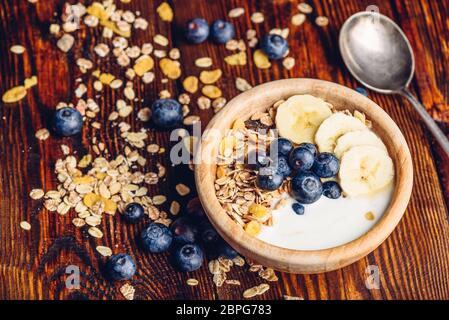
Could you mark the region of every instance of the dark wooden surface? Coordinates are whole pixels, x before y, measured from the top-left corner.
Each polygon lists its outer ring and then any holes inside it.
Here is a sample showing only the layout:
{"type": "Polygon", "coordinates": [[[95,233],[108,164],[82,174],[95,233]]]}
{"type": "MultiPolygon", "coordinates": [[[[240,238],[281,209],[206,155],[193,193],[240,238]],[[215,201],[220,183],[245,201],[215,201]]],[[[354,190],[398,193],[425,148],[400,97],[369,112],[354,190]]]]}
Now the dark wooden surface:
{"type": "MultiPolygon", "coordinates": [[[[132,281],[138,299],[221,299],[240,298],[244,289],[260,283],[261,279],[244,269],[234,268],[230,277],[242,281],[242,287],[225,286],[217,290],[206,267],[190,274],[176,273],[170,266],[165,255],[146,255],[136,248],[133,235],[143,227],[123,224],[118,216],[105,219],[102,229],[110,230],[104,240],[95,240],[84,235],[70,223],[71,215],[64,217],[43,210],[38,202],[30,200],[27,195],[31,189],[39,187],[48,190],[55,187],[54,162],[62,156],[59,145],[65,143],[82,154],[91,150],[88,137],[96,133],[114,155],[121,151],[117,131],[108,128],[100,134],[85,127],[82,140],[72,138],[58,139],[52,137],[44,142],[38,142],[34,135],[36,130],[47,125],[47,114],[60,101],[74,101],[73,88],[78,73],[73,52],[67,55],[56,49],[55,41],[47,32],[55,11],[59,12],[64,1],[42,0],[33,5],[24,0],[0,0],[0,93],[22,82],[25,77],[36,74],[40,82],[21,103],[10,106],[0,104],[0,299],[62,299],[86,297],[90,299],[122,299],[118,285],[108,283],[99,272],[104,259],[95,250],[96,245],[105,243],[115,250],[128,252],[138,260],[138,272],[132,281]],[[80,290],[65,289],[65,267],[72,264],[79,266],[82,273],[80,290]],[[9,53],[9,46],[19,43],[26,47],[26,53],[20,56],[9,53]],[[200,279],[199,287],[189,287],[184,283],[189,277],[200,279]],[[19,229],[21,220],[31,221],[32,229],[28,232],[19,229]]],[[[277,1],[175,0],[170,2],[176,12],[174,24],[161,22],[154,10],[161,1],[133,0],[130,4],[118,6],[138,10],[151,22],[148,31],[138,33],[134,41],[140,43],[150,41],[155,33],[165,34],[182,51],[183,74],[198,74],[193,57],[209,56],[226,72],[221,84],[227,99],[237,95],[233,79],[240,75],[254,85],[275,79],[294,77],[310,77],[333,81],[351,87],[358,85],[345,69],[338,51],[338,31],[346,17],[371,5],[377,5],[382,13],[394,19],[403,29],[409,38],[416,54],[416,74],[411,88],[444,129],[449,121],[448,103],[449,91],[449,1],[419,0],[366,1],[344,0],[309,0],[314,10],[308,22],[297,28],[290,24],[290,16],[297,12],[296,1],[281,0],[277,1]],[[252,26],[249,14],[259,10],[265,14],[265,22],[254,27],[260,35],[274,27],[290,27],[289,44],[297,66],[288,72],[277,63],[267,71],[258,70],[251,62],[245,67],[226,66],[222,58],[228,54],[224,47],[211,44],[192,46],[185,44],[180,36],[179,26],[193,16],[203,16],[209,21],[226,16],[230,8],[244,6],[246,14],[234,20],[238,37],[245,37],[245,31],[252,26]],[[329,16],[330,24],[325,28],[317,27],[312,21],[316,15],[329,16]]],[[[384,96],[370,92],[370,97],[387,111],[403,131],[413,156],[415,176],[413,195],[405,215],[397,228],[384,244],[367,257],[341,270],[319,275],[279,274],[280,280],[260,299],[280,299],[284,295],[297,296],[309,299],[449,299],[449,229],[447,201],[449,197],[449,164],[406,101],[396,96],[384,96]],[[380,273],[380,290],[368,290],[365,285],[367,265],[378,265],[380,273]]],[[[166,181],[150,191],[173,194],[174,186],[181,178],[193,187],[192,175],[187,168],[172,168],[166,181]]],[[[142,105],[149,105],[163,87],[180,94],[181,84],[173,81],[167,85],[155,82],[139,93],[146,99],[142,105]]],[[[95,37],[100,37],[98,31],[87,30],[78,34],[75,51],[79,53],[83,47],[91,53],[95,37]]],[[[116,94],[107,89],[101,101],[101,121],[105,124],[116,94]]],[[[151,130],[151,140],[168,147],[168,134],[151,130]]],[[[193,114],[199,114],[205,123],[213,116],[213,110],[201,111],[192,103],[193,114]]],[[[169,165],[167,154],[154,159],[169,165]]],[[[130,120],[137,129],[141,124],[132,116],[130,120]]]]}

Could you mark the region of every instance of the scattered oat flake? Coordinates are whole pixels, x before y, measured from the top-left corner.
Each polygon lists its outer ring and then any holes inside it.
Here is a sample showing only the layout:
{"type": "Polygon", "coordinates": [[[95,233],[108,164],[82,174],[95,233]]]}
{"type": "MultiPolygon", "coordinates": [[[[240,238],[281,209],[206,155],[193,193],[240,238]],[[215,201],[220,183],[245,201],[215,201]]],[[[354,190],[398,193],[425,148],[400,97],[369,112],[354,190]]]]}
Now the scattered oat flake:
{"type": "Polygon", "coordinates": [[[153,39],[155,43],[156,43],[162,46],[167,46],[169,44],[169,40],[164,36],[160,34],[156,34],[158,35],[155,35],[153,39]]]}
{"type": "Polygon", "coordinates": [[[107,257],[111,256],[112,255],[112,251],[111,248],[110,248],[106,246],[97,246],[96,249],[96,251],[100,253],[102,256],[107,257]]]}
{"type": "Polygon", "coordinates": [[[171,205],[170,206],[170,213],[173,215],[178,215],[180,210],[180,206],[179,202],[175,201],[172,201],[171,205]]]}
{"type": "Polygon", "coordinates": [[[222,71],[220,69],[217,69],[213,70],[206,70],[201,72],[199,77],[200,81],[204,84],[212,84],[216,82],[220,79],[222,75],[222,71]]]}
{"type": "Polygon", "coordinates": [[[180,183],[176,185],[176,188],[175,186],[177,192],[182,196],[184,196],[190,193],[190,188],[184,184],[180,183]]]}
{"type": "Polygon", "coordinates": [[[240,77],[237,77],[235,81],[236,87],[239,91],[243,92],[248,90],[252,88],[252,86],[244,79],[240,77]]]}
{"type": "Polygon", "coordinates": [[[2,101],[5,103],[14,103],[19,101],[23,99],[27,94],[27,92],[25,86],[16,86],[5,92],[2,97],[2,101]]]}
{"type": "Polygon", "coordinates": [[[37,85],[38,81],[37,76],[32,76],[32,77],[25,79],[24,84],[25,89],[28,89],[36,85],[37,85]]]}
{"type": "Polygon", "coordinates": [[[262,23],[264,20],[264,15],[260,12],[256,12],[251,15],[251,21],[254,23],[262,23]]]}
{"type": "Polygon", "coordinates": [[[121,294],[125,297],[125,299],[129,300],[133,300],[134,299],[135,289],[133,286],[128,283],[125,283],[120,289],[121,294]]]}
{"type": "Polygon", "coordinates": [[[299,11],[305,14],[308,14],[312,12],[313,10],[313,8],[308,4],[303,2],[303,3],[298,4],[297,8],[298,8],[299,11]]]}
{"type": "Polygon", "coordinates": [[[327,26],[329,23],[329,19],[327,17],[323,16],[318,16],[315,21],[315,22],[318,26],[323,27],[327,26]]]}
{"type": "Polygon", "coordinates": [[[304,300],[304,298],[296,296],[293,296],[285,295],[283,296],[284,300],[304,300]]]}
{"type": "Polygon", "coordinates": [[[11,45],[10,51],[15,54],[18,54],[19,55],[24,53],[25,51],[25,47],[24,47],[20,45],[13,45],[12,47],[11,45]]]}
{"type": "Polygon", "coordinates": [[[96,227],[91,227],[88,229],[88,233],[93,237],[98,238],[102,238],[103,236],[103,232],[99,229],[96,227]]]}
{"type": "Polygon", "coordinates": [[[302,25],[305,21],[306,19],[306,15],[302,13],[300,13],[293,16],[292,15],[291,21],[293,25],[298,26],[302,25]]]}
{"type": "Polygon", "coordinates": [[[154,205],[160,205],[166,202],[167,198],[163,195],[157,195],[152,198],[152,200],[154,205]]]}
{"type": "Polygon", "coordinates": [[[29,194],[30,198],[34,199],[32,200],[36,200],[40,199],[44,196],[45,192],[41,189],[32,189],[29,194]]]}
{"type": "Polygon", "coordinates": [[[160,17],[163,21],[171,22],[173,20],[174,14],[172,9],[168,3],[166,2],[164,2],[160,4],[156,10],[160,17]]]}
{"type": "Polygon", "coordinates": [[[206,68],[212,66],[212,59],[209,57],[202,57],[195,60],[195,64],[197,67],[206,68]]]}
{"type": "Polygon", "coordinates": [[[244,14],[245,11],[244,8],[240,7],[236,7],[238,8],[231,9],[228,14],[229,17],[232,18],[236,18],[244,14]]]}
{"type": "Polygon", "coordinates": [[[196,279],[191,278],[187,280],[186,283],[190,286],[197,286],[199,283],[200,282],[196,279]]]}
{"type": "Polygon", "coordinates": [[[290,57],[286,57],[283,61],[282,63],[284,67],[288,70],[292,69],[295,65],[295,61],[294,58],[290,57]]]}
{"type": "Polygon", "coordinates": [[[35,134],[35,137],[39,140],[43,141],[49,138],[50,137],[50,133],[48,129],[44,128],[40,128],[42,129],[37,130],[35,134]]]}
{"type": "Polygon", "coordinates": [[[25,221],[21,221],[20,224],[20,226],[22,229],[27,231],[31,229],[31,226],[29,222],[25,221]]]}

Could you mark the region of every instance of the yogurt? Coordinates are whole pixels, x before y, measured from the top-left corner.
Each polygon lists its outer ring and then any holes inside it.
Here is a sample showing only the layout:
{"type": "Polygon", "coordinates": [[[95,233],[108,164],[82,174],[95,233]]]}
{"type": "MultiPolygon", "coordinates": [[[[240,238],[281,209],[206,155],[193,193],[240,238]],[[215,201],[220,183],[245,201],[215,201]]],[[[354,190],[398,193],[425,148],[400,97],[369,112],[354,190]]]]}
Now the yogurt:
{"type": "Polygon", "coordinates": [[[305,206],[305,214],[297,215],[290,206],[296,201],[287,194],[283,195],[287,203],[280,208],[272,210],[273,226],[263,226],[258,238],[270,244],[289,249],[302,250],[314,250],[331,248],[347,243],[360,237],[372,228],[379,220],[388,207],[394,191],[394,185],[390,184],[381,191],[369,196],[347,197],[341,197],[337,199],[330,199],[323,196],[316,202],[305,206]],[[368,214],[372,220],[368,219],[368,214]]]}

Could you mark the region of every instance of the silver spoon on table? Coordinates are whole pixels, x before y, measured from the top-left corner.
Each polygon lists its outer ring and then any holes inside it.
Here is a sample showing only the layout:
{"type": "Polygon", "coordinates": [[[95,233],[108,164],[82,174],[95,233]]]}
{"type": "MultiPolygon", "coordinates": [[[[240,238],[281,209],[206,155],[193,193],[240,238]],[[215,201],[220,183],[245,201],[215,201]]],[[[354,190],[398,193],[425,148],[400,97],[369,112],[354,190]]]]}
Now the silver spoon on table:
{"type": "Polygon", "coordinates": [[[397,24],[387,17],[379,13],[366,11],[353,14],[344,24],[340,32],[339,41],[340,50],[344,61],[348,69],[356,79],[369,89],[386,94],[399,94],[408,99],[445,152],[449,157],[449,141],[446,136],[427,112],[424,107],[408,89],[414,73],[415,63],[413,52],[408,40],[397,24]]]}

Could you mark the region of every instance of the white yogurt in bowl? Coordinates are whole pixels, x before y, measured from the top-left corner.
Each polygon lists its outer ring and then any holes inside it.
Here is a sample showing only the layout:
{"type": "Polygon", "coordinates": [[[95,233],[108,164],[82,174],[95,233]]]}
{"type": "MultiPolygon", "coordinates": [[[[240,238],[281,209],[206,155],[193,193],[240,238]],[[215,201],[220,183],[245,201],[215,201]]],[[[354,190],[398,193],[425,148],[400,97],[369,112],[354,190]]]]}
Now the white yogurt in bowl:
{"type": "Polygon", "coordinates": [[[382,216],[389,205],[394,191],[394,185],[390,184],[385,189],[371,196],[343,197],[336,199],[330,199],[323,196],[316,202],[306,206],[305,214],[301,215],[296,214],[291,206],[295,201],[289,194],[284,194],[286,202],[281,208],[272,210],[273,226],[263,226],[258,238],[270,244],[289,249],[302,250],[315,250],[331,248],[347,243],[358,238],[370,230],[382,216]]]}

